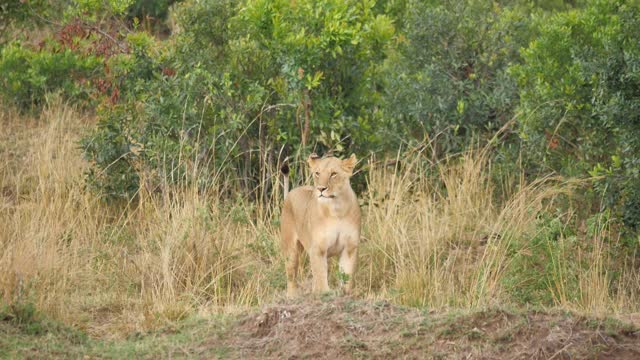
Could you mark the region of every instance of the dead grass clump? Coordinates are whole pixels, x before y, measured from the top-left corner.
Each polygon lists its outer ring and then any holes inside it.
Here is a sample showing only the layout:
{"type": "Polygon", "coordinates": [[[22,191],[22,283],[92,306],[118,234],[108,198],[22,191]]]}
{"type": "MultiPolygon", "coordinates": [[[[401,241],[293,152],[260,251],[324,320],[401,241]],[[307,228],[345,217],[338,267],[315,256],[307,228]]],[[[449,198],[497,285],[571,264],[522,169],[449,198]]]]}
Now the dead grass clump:
{"type": "Polygon", "coordinates": [[[96,203],[94,196],[84,191],[82,176],[85,166],[77,150],[76,133],[83,131],[85,120],[66,107],[46,108],[43,117],[49,120],[36,131],[32,131],[29,126],[15,135],[10,131],[4,134],[3,143],[16,143],[16,148],[1,153],[4,166],[0,175],[0,186],[4,194],[0,216],[0,249],[0,293],[5,301],[31,301],[36,303],[39,309],[55,317],[64,318],[72,317],[79,310],[68,307],[68,301],[81,287],[90,286],[90,279],[86,276],[90,269],[89,259],[94,256],[97,233],[106,220],[97,214],[102,211],[96,203]]]}
{"type": "MultiPolygon", "coordinates": [[[[148,329],[169,320],[179,319],[200,309],[223,311],[227,308],[255,305],[270,299],[279,279],[270,268],[277,268],[280,261],[274,246],[275,231],[266,218],[255,216],[255,209],[243,203],[224,204],[216,198],[217,188],[199,189],[189,186],[163,184],[160,194],[141,193],[138,202],[122,207],[108,205],[86,187],[84,176],[87,165],[81,156],[78,142],[91,120],[60,104],[47,108],[31,129],[14,124],[16,120],[6,118],[16,114],[4,114],[7,123],[22,140],[16,147],[2,152],[1,187],[3,193],[0,220],[0,294],[4,304],[34,303],[38,310],[55,319],[89,328],[91,334],[121,334],[148,329]]],[[[11,141],[11,130],[5,141],[11,141]]]]}
{"type": "MultiPolygon", "coordinates": [[[[548,211],[558,196],[570,194],[576,184],[549,177],[526,183],[521,176],[508,178],[497,193],[495,180],[490,178],[491,171],[485,150],[468,152],[433,165],[417,156],[405,158],[403,168],[376,167],[375,161],[370,163],[369,191],[365,199],[369,205],[365,210],[366,244],[361,263],[366,268],[362,277],[365,288],[371,293],[380,291],[405,304],[420,306],[476,308],[513,302],[505,287],[505,274],[518,254],[525,254],[529,251],[528,244],[538,233],[539,218],[548,211]]],[[[559,270],[552,276],[561,283],[569,276],[580,276],[582,301],[591,302],[584,309],[605,306],[611,310],[612,306],[604,304],[614,298],[609,283],[603,282],[606,277],[603,266],[607,262],[601,242],[596,241],[596,246],[589,248],[591,270],[564,274],[559,270]]],[[[561,262],[574,262],[574,253],[553,253],[561,258],[551,259],[561,262]]],[[[520,269],[538,277],[533,269],[520,269]]],[[[544,291],[553,292],[553,283],[544,291]]],[[[558,300],[557,304],[567,306],[566,301],[558,300]]],[[[569,302],[576,303],[575,293],[569,302]]]]}

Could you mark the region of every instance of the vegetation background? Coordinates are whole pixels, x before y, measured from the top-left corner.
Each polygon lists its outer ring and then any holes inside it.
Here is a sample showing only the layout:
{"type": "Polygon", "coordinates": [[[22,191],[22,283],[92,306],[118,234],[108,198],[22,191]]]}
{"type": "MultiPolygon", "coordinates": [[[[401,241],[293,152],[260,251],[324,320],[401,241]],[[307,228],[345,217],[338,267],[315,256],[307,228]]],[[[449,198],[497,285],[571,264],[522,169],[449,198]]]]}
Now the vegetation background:
{"type": "Polygon", "coordinates": [[[0,321],[27,322],[42,316],[85,331],[92,336],[116,338],[155,329],[196,314],[223,313],[272,302],[281,297],[285,286],[277,233],[282,192],[278,168],[288,158],[296,186],[308,180],[303,160],[312,152],[342,156],[356,153],[361,160],[352,182],[361,200],[364,227],[357,280],[357,296],[421,308],[482,309],[493,306],[554,307],[602,315],[640,312],[640,42],[640,3],[633,0],[541,0],[537,1],[423,0],[163,0],[11,0],[0,3],[0,206],[0,321]]]}

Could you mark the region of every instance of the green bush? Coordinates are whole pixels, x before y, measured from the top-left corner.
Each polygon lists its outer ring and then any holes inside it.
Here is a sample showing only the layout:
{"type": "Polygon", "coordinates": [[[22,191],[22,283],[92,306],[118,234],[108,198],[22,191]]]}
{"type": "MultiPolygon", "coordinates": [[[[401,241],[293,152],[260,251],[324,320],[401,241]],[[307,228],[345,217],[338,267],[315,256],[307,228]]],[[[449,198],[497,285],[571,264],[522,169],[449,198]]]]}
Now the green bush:
{"type": "Polygon", "coordinates": [[[8,44],[0,50],[0,74],[4,75],[0,79],[0,95],[19,108],[25,110],[42,105],[46,94],[50,92],[61,92],[67,100],[78,103],[89,100],[90,96],[90,88],[82,83],[90,82],[94,74],[101,69],[101,60],[95,56],[85,56],[77,54],[69,49],[61,49],[56,47],[46,50],[32,50],[17,41],[8,44]]]}
{"type": "Polygon", "coordinates": [[[530,26],[529,8],[501,6],[497,3],[469,0],[456,0],[446,4],[430,1],[409,1],[403,16],[404,29],[398,53],[387,61],[386,71],[385,104],[391,130],[402,141],[407,139],[406,134],[412,134],[411,140],[421,141],[425,131],[432,136],[440,133],[445,152],[463,149],[474,136],[491,135],[513,117],[513,110],[518,98],[518,90],[516,84],[507,72],[509,65],[520,61],[519,48],[527,43],[533,32],[530,26]]]}
{"type": "Polygon", "coordinates": [[[0,3],[0,45],[2,45],[5,40],[5,32],[14,25],[29,29],[34,25],[39,23],[35,21],[33,14],[36,12],[42,15],[47,16],[60,10],[61,4],[57,2],[53,2],[44,0],[32,0],[28,1],[20,0],[5,0],[0,3]]]}
{"type": "MultiPolygon", "coordinates": [[[[145,150],[136,159],[143,168],[171,179],[183,179],[190,162],[197,161],[204,173],[210,173],[206,166],[223,167],[241,181],[246,190],[254,190],[262,178],[260,171],[275,166],[280,149],[284,147],[285,155],[308,151],[314,146],[321,151],[332,149],[337,154],[353,151],[363,152],[380,145],[385,136],[374,127],[380,116],[376,106],[379,96],[376,84],[376,71],[395,32],[390,18],[376,12],[373,1],[364,2],[328,0],[320,2],[309,1],[187,1],[177,4],[174,10],[180,31],[164,45],[131,46],[136,49],[114,77],[125,101],[111,109],[106,109],[98,130],[85,141],[88,158],[93,161],[103,181],[110,179],[135,179],[117,171],[131,171],[132,166],[112,166],[113,161],[127,161],[132,155],[126,151],[135,143],[145,150]],[[143,76],[131,74],[144,68],[143,76]]],[[[138,184],[129,183],[110,187],[120,189],[121,196],[130,196],[138,184]]]]}
{"type": "Polygon", "coordinates": [[[148,17],[154,18],[156,20],[162,20],[166,18],[169,12],[171,5],[177,1],[175,0],[135,0],[133,4],[129,7],[128,12],[128,17],[131,18],[138,17],[136,18],[142,19],[148,17]]]}
{"type": "Polygon", "coordinates": [[[589,174],[595,176],[595,189],[604,206],[615,210],[628,229],[635,230],[640,226],[640,111],[640,46],[636,40],[640,29],[640,8],[634,2],[621,1],[591,1],[586,8],[562,13],[540,20],[540,34],[523,52],[524,63],[510,69],[520,85],[520,131],[529,160],[529,167],[543,172],[554,171],[571,176],[583,176],[589,174]]]}
{"type": "Polygon", "coordinates": [[[63,25],[51,27],[52,35],[37,49],[15,40],[0,46],[0,97],[23,110],[40,107],[47,92],[60,92],[69,102],[96,107],[100,120],[94,132],[83,141],[86,156],[93,166],[89,176],[93,184],[108,196],[130,198],[142,181],[186,179],[196,166],[203,176],[193,180],[204,184],[213,172],[222,171],[248,192],[260,188],[269,191],[274,168],[285,155],[300,159],[312,151],[338,154],[383,152],[436,135],[438,157],[467,147],[471,141],[487,141],[511,119],[517,118],[519,135],[504,137],[494,167],[497,173],[510,171],[523,149],[528,173],[535,175],[552,171],[571,176],[594,175],[594,192],[590,193],[588,214],[608,208],[632,230],[640,227],[639,83],[638,6],[632,1],[528,1],[453,0],[446,4],[425,0],[375,1],[301,0],[194,0],[149,2],[145,0],[81,1],[58,2],[55,8],[35,1],[29,11],[17,1],[0,6],[1,15],[17,23],[34,17],[34,11],[63,25]],[[131,21],[131,16],[165,17],[170,6],[176,32],[166,39],[147,33],[131,21]]]}

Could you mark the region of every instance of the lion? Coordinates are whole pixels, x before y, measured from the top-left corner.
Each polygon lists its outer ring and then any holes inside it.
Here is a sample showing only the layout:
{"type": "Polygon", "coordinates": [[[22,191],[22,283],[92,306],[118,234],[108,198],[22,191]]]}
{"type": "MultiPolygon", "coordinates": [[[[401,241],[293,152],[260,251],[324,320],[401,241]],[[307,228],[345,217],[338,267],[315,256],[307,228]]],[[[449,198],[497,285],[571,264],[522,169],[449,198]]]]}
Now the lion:
{"type": "Polygon", "coordinates": [[[313,280],[312,290],[315,294],[329,291],[328,278],[328,257],[339,256],[339,269],[346,279],[344,290],[346,294],[350,294],[354,284],[354,274],[357,262],[357,250],[360,237],[361,214],[356,195],[349,184],[356,162],[355,154],[344,160],[333,157],[321,158],[313,153],[307,161],[313,175],[314,186],[300,186],[287,193],[288,183],[288,167],[282,167],[285,180],[285,197],[282,209],[280,234],[281,238],[281,249],[286,260],[287,296],[292,297],[298,295],[297,275],[300,257],[304,249],[309,256],[313,280]]]}

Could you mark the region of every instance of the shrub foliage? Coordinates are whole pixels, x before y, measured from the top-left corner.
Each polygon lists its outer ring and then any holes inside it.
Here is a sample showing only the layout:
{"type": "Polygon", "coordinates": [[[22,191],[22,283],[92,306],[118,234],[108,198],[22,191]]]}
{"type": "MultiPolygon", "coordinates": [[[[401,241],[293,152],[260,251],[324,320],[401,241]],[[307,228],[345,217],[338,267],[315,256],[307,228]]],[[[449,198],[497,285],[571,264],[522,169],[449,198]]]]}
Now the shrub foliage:
{"type": "Polygon", "coordinates": [[[639,78],[640,49],[635,37],[640,29],[640,10],[636,1],[501,1],[455,0],[444,2],[424,0],[349,1],[325,0],[196,0],[149,2],[144,0],[66,1],[52,7],[40,2],[12,2],[0,8],[0,14],[14,30],[26,25],[25,20],[35,19],[44,41],[38,44],[19,32],[3,35],[0,50],[0,94],[4,101],[25,110],[40,108],[48,92],[57,92],[70,102],[96,109],[98,124],[82,145],[91,164],[90,182],[105,195],[129,199],[143,186],[191,180],[203,185],[214,176],[224,175],[235,188],[255,197],[271,193],[278,163],[288,156],[296,160],[312,151],[337,154],[397,152],[397,147],[429,140],[432,160],[488,140],[499,149],[495,169],[510,169],[521,153],[527,173],[535,176],[552,172],[574,177],[592,177],[593,183],[585,197],[587,217],[606,209],[631,235],[640,225],[639,78]]]}
{"type": "Polygon", "coordinates": [[[640,28],[640,11],[636,5],[622,1],[594,1],[585,9],[566,12],[551,17],[539,25],[540,34],[523,52],[524,64],[512,67],[512,72],[520,84],[521,136],[533,163],[541,166],[543,171],[553,170],[566,175],[579,176],[588,173],[597,178],[594,188],[606,207],[618,209],[620,216],[631,230],[640,227],[640,48],[636,36],[640,28]]]}

